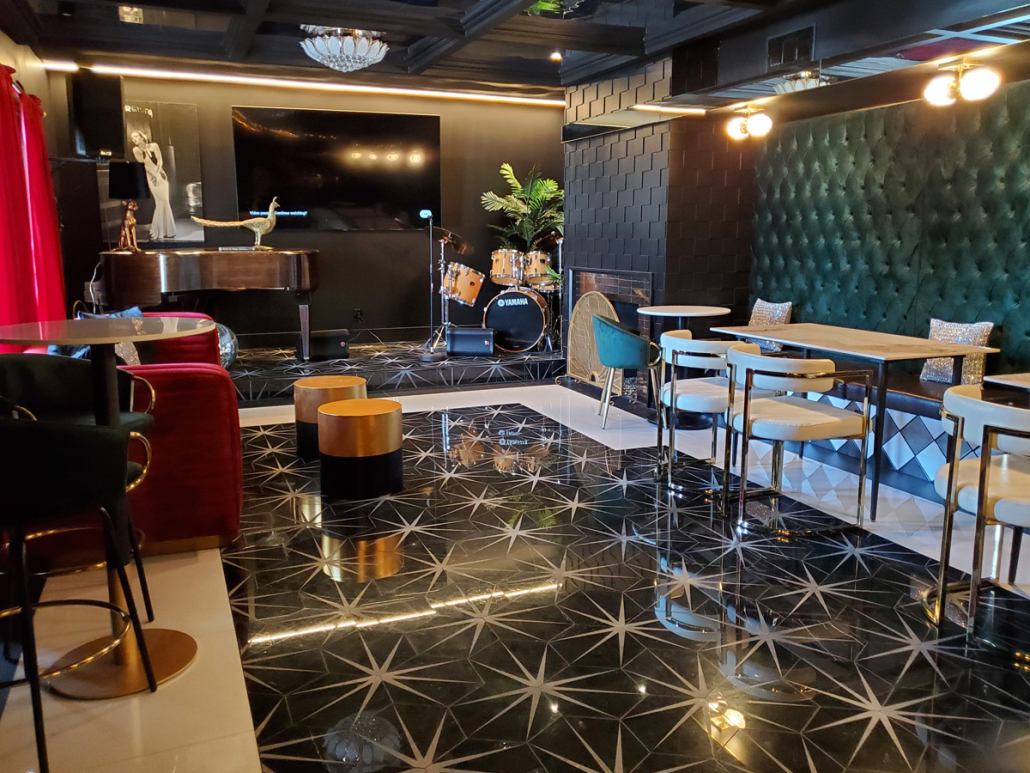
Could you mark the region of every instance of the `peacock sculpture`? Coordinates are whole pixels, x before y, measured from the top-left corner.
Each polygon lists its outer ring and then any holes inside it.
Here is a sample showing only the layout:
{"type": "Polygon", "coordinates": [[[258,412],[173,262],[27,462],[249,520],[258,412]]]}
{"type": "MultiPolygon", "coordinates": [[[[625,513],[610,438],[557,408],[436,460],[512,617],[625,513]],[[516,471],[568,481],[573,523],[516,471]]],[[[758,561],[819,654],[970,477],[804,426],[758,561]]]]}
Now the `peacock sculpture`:
{"type": "Polygon", "coordinates": [[[257,217],[239,221],[214,221],[195,217],[191,218],[196,222],[207,227],[234,227],[245,228],[252,231],[255,235],[255,248],[260,250],[262,237],[272,231],[276,224],[276,211],[279,207],[276,196],[270,204],[267,217],[257,217]]]}

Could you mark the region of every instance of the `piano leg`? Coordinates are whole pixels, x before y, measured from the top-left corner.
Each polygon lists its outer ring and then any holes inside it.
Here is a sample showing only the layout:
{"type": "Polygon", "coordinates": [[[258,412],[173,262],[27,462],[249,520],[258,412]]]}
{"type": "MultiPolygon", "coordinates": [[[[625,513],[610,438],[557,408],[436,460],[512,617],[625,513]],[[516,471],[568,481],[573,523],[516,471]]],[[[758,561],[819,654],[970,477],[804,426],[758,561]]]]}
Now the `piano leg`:
{"type": "Polygon", "coordinates": [[[299,312],[301,331],[301,344],[300,359],[306,362],[310,359],[310,309],[311,293],[298,293],[299,312]]]}

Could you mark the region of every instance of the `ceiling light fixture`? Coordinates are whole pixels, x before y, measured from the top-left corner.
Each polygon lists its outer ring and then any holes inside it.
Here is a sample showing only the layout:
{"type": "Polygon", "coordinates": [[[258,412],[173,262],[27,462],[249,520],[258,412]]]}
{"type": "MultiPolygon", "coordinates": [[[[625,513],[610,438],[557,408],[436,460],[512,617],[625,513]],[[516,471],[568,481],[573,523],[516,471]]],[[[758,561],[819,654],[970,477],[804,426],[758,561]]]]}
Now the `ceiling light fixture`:
{"type": "Polygon", "coordinates": [[[929,81],[923,93],[925,100],[934,106],[945,107],[954,104],[960,97],[967,101],[981,101],[993,95],[1001,85],[1001,77],[996,71],[980,64],[962,60],[957,63],[946,64],[939,67],[942,72],[929,81]]]}
{"type": "Polygon", "coordinates": [[[651,112],[674,115],[704,115],[708,112],[706,108],[688,107],[668,107],[656,105],[642,104],[637,104],[632,106],[632,110],[647,112],[651,112]]]}
{"type": "MultiPolygon", "coordinates": [[[[210,83],[316,91],[332,93],[346,93],[440,99],[560,108],[565,109],[565,100],[537,98],[498,94],[359,85],[339,82],[237,75],[143,68],[123,66],[96,64],[85,67],[97,74],[146,79],[210,83]]],[[[44,70],[70,72],[80,68],[71,62],[43,61],[44,70]]]]}
{"type": "Polygon", "coordinates": [[[550,53],[550,60],[556,63],[560,63],[563,61],[564,55],[560,49],[556,49],[550,53]]]}
{"type": "Polygon", "coordinates": [[[760,138],[768,135],[773,126],[773,122],[767,113],[759,111],[750,106],[736,112],[743,114],[732,118],[727,126],[727,132],[732,139],[739,141],[752,137],[760,138]]]}
{"type": "Polygon", "coordinates": [[[381,33],[372,31],[312,25],[302,25],[301,29],[312,36],[300,42],[302,49],[310,58],[331,69],[341,72],[348,73],[367,68],[382,61],[390,47],[380,39],[381,33]]]}
{"type": "Polygon", "coordinates": [[[829,85],[830,81],[828,77],[818,74],[813,71],[805,70],[785,76],[782,82],[774,86],[775,91],[779,94],[795,93],[814,89],[829,85]]]}

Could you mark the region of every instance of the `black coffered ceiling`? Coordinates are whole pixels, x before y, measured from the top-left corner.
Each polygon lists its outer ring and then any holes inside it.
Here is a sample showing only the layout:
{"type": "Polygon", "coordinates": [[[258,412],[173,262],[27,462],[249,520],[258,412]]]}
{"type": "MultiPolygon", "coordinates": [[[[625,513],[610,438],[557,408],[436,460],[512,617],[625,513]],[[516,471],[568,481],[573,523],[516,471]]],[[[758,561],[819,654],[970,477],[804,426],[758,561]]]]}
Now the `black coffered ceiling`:
{"type": "Polygon", "coordinates": [[[149,0],[141,6],[143,24],[122,21],[118,0],[0,0],[0,28],[18,42],[30,45],[43,57],[72,59],[87,64],[98,62],[191,67],[199,63],[237,71],[331,79],[342,77],[307,58],[300,49],[301,23],[379,30],[391,49],[382,63],[346,78],[353,81],[401,82],[429,86],[460,81],[467,85],[540,94],[561,94],[561,87],[589,80],[633,62],[691,48],[719,52],[718,72],[696,91],[709,94],[769,80],[763,57],[766,39],[797,26],[815,26],[817,60],[821,51],[855,52],[854,60],[874,50],[878,56],[899,57],[909,45],[944,40],[980,45],[996,38],[986,34],[980,19],[1014,12],[1016,26],[1030,20],[1030,4],[1013,0],[902,0],[906,20],[918,33],[898,40],[898,25],[889,14],[864,13],[860,0],[473,0],[149,0]],[[566,55],[560,66],[549,59],[555,48],[566,55]],[[854,25],[839,25],[839,19],[854,17],[854,25]]]}

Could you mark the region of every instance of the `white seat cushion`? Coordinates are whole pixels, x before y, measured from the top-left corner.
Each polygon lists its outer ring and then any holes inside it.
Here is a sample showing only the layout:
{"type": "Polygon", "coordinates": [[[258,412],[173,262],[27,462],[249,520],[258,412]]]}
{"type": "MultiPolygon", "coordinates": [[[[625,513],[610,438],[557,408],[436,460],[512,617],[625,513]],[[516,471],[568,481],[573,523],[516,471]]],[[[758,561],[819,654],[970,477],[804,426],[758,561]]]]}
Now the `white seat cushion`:
{"type": "MultiPolygon", "coordinates": [[[[757,438],[800,442],[860,436],[862,431],[862,414],[842,409],[796,396],[786,396],[776,398],[753,400],[751,404],[751,435],[757,438]]],[[[743,405],[738,403],[734,410],[734,430],[743,432],[743,405]]]]}
{"type": "MultiPolygon", "coordinates": [[[[999,455],[992,458],[988,484],[988,496],[985,504],[986,514],[990,522],[996,521],[1016,526],[1030,528],[1030,458],[1014,455],[999,455]]],[[[958,462],[958,508],[969,513],[976,514],[978,497],[980,458],[971,458],[958,462]]],[[[942,498],[946,497],[950,465],[946,464],[940,467],[935,477],[934,486],[936,491],[942,498]]]]}
{"type": "MultiPolygon", "coordinates": [[[[676,384],[677,390],[676,407],[678,411],[702,414],[724,414],[728,404],[728,379],[724,377],[708,377],[693,379],[678,379],[676,384]]],[[[670,406],[671,383],[664,385],[662,392],[663,405],[670,406]]],[[[764,390],[752,390],[752,394],[757,397],[772,397],[774,393],[764,390]]],[[[738,386],[735,390],[735,400],[739,403],[743,401],[744,387],[738,386]]]]}

